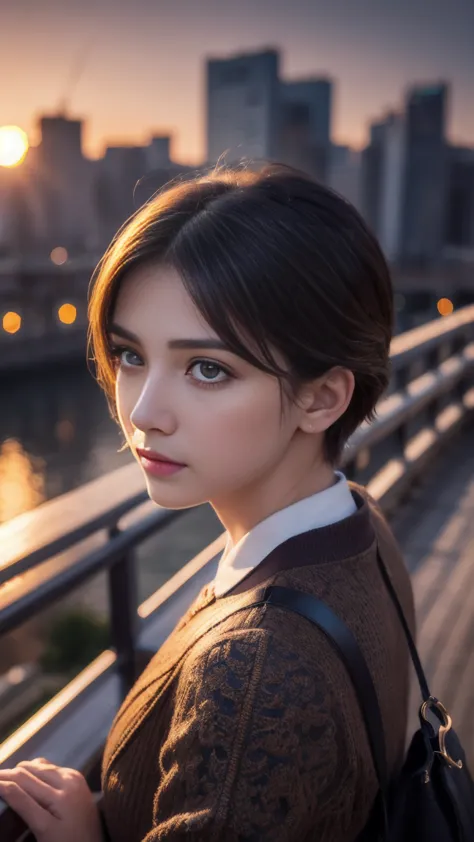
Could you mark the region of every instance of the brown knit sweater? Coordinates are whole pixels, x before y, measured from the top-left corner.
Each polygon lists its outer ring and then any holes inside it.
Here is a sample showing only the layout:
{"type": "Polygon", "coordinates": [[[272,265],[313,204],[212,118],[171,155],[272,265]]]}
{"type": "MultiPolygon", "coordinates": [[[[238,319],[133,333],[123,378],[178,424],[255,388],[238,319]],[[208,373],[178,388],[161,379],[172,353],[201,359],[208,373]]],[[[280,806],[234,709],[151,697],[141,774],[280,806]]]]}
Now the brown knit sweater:
{"type": "Polygon", "coordinates": [[[412,591],[404,564],[386,521],[361,488],[351,486],[359,510],[344,521],[291,538],[275,549],[231,594],[216,600],[210,587],[205,588],[136,683],[114,721],[106,747],[103,764],[103,810],[111,842],[352,842],[366,824],[376,794],[377,786],[366,733],[352,685],[339,656],[323,634],[306,619],[274,606],[238,610],[251,591],[264,583],[299,589],[325,600],[353,631],[373,676],[382,712],[389,765],[394,774],[402,763],[405,742],[408,690],[408,655],[403,633],[377,566],[375,549],[378,545],[412,629],[414,625],[412,591]]]}

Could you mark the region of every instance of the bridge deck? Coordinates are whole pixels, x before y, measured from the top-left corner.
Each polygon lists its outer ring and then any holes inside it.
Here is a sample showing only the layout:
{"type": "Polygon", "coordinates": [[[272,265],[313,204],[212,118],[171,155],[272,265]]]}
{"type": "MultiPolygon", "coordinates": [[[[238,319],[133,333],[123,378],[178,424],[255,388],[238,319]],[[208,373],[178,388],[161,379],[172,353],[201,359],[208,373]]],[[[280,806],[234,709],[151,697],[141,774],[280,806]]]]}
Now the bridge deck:
{"type": "MultiPolygon", "coordinates": [[[[473,724],[474,702],[474,434],[471,426],[453,444],[426,475],[408,502],[394,519],[392,525],[404,551],[405,557],[412,576],[417,614],[417,643],[432,693],[444,703],[463,742],[472,768],[474,764],[474,729],[473,724]]],[[[419,695],[414,681],[411,710],[414,726],[419,695]]]]}

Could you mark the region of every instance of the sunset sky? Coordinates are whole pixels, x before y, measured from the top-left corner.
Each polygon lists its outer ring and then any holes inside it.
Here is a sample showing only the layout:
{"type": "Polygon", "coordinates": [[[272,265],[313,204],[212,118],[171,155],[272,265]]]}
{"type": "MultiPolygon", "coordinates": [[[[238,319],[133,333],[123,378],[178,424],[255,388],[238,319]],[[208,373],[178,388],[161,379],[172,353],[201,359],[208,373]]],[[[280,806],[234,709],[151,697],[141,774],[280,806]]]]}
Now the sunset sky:
{"type": "Polygon", "coordinates": [[[367,125],[387,108],[401,105],[404,88],[410,83],[446,79],[452,83],[449,131],[452,141],[474,145],[474,0],[20,0],[3,0],[0,18],[0,124],[18,124],[36,141],[35,129],[38,113],[55,113],[68,88],[68,80],[82,56],[85,69],[70,94],[69,114],[86,118],[85,149],[96,158],[108,143],[144,143],[152,133],[173,132],[172,156],[180,162],[196,163],[205,156],[205,58],[271,46],[282,48],[281,74],[288,80],[302,75],[329,74],[336,82],[333,128],[334,140],[361,147],[367,138],[367,125]]]}

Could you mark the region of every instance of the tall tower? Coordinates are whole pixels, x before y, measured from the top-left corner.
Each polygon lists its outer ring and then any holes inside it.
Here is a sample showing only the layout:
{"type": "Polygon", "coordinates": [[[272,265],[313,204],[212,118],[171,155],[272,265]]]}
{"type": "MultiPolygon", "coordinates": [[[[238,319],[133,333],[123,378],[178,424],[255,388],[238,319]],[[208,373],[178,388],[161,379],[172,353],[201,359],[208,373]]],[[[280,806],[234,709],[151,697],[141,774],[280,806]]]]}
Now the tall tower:
{"type": "Polygon", "coordinates": [[[257,159],[272,159],[278,152],[279,99],[280,89],[278,73],[279,55],[276,50],[269,49],[258,53],[241,54],[227,59],[210,59],[207,64],[207,157],[209,163],[214,163],[224,155],[229,163],[244,158],[257,159]]]}
{"type": "Polygon", "coordinates": [[[447,165],[446,116],[448,97],[448,86],[444,83],[434,85],[415,87],[408,91],[406,102],[406,150],[402,215],[401,253],[404,260],[410,262],[423,262],[436,260],[442,251],[447,194],[447,165]]]}

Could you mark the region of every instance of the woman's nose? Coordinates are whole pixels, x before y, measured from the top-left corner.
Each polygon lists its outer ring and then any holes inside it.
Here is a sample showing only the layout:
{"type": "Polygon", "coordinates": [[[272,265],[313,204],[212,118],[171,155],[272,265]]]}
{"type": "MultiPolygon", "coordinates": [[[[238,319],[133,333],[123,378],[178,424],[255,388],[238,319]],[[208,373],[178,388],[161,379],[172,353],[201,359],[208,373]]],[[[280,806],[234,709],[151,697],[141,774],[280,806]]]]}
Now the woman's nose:
{"type": "Polygon", "coordinates": [[[176,416],[169,406],[164,406],[164,390],[155,388],[154,389],[147,385],[142,391],[130,415],[130,421],[135,428],[145,433],[153,430],[157,430],[166,435],[174,433],[177,425],[176,416]]]}

